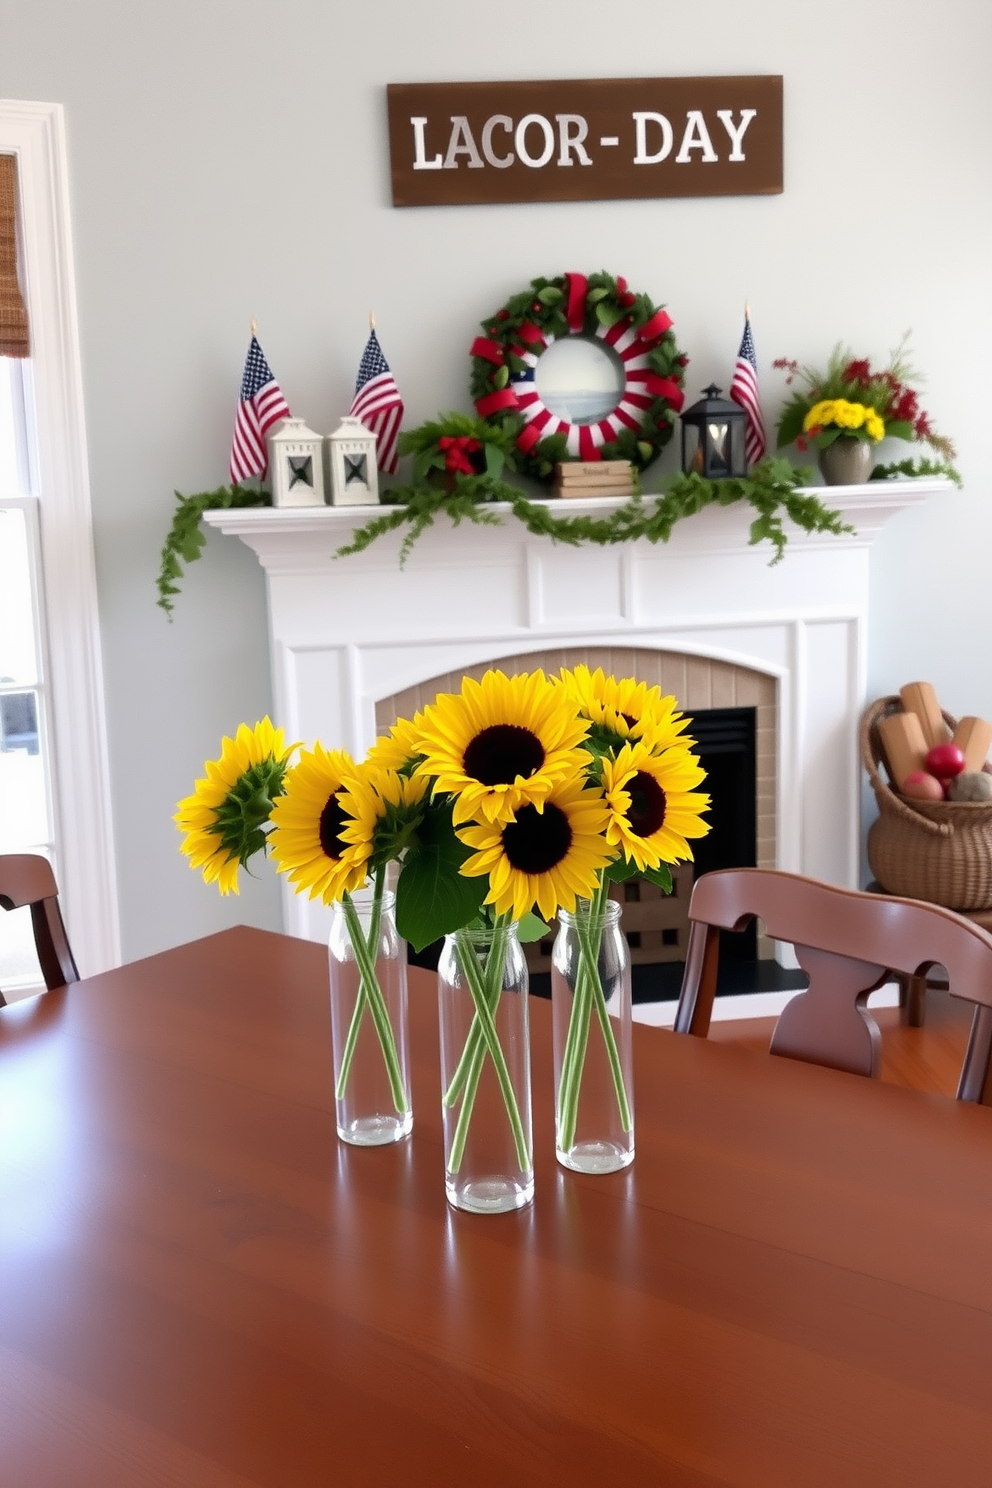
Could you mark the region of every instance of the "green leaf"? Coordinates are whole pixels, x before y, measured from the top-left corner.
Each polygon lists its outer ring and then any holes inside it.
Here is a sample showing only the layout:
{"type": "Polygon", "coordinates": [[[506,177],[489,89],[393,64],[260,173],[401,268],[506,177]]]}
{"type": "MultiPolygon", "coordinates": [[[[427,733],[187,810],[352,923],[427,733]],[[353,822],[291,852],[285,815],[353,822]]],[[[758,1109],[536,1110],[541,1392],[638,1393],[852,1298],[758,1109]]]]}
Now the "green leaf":
{"type": "Polygon", "coordinates": [[[647,869],[643,872],[642,877],[659,888],[666,893],[670,893],[672,889],[672,876],[670,868],[662,862],[657,869],[647,869]]]}
{"type": "Polygon", "coordinates": [[[486,444],[484,453],[486,474],[494,479],[498,480],[503,472],[505,461],[504,451],[494,444],[486,444]]]}
{"type": "Polygon", "coordinates": [[[558,305],[562,299],[562,291],[553,285],[549,285],[539,291],[537,297],[540,302],[545,306],[552,307],[558,305]]]}
{"type": "Polygon", "coordinates": [[[777,443],[779,448],[785,447],[795,441],[803,431],[803,424],[806,412],[805,405],[788,405],[783,412],[778,428],[777,443]]]}
{"type": "Polygon", "coordinates": [[[604,287],[599,287],[590,290],[587,295],[587,305],[596,306],[609,295],[609,290],[604,287]]]}
{"type": "Polygon", "coordinates": [[[652,458],[653,453],[653,449],[652,445],[644,441],[637,441],[637,449],[642,459],[646,462],[652,458]]]}
{"type": "Polygon", "coordinates": [[[443,459],[438,458],[437,452],[429,449],[425,449],[417,452],[414,457],[413,466],[413,476],[416,481],[424,481],[431,470],[438,468],[443,469],[443,459]]]}
{"type": "Polygon", "coordinates": [[[624,312],[618,308],[602,302],[596,305],[596,317],[600,324],[607,328],[611,328],[623,318],[624,312]]]}
{"type": "Polygon", "coordinates": [[[550,927],[534,913],[530,912],[521,918],[518,927],[518,938],[521,944],[537,942],[548,937],[550,933],[550,927]]]}
{"type": "Polygon", "coordinates": [[[505,389],[509,381],[510,374],[506,364],[496,370],[493,379],[493,385],[495,389],[500,390],[505,389]]]}
{"type": "Polygon", "coordinates": [[[608,879],[613,882],[624,882],[638,875],[639,871],[636,864],[626,859],[621,857],[608,865],[605,871],[608,879]]]}
{"type": "Polygon", "coordinates": [[[913,426],[908,420],[891,420],[885,424],[885,437],[892,437],[910,441],[914,440],[914,431],[913,426]]]}
{"type": "Polygon", "coordinates": [[[398,933],[418,950],[469,923],[479,913],[488,885],[486,877],[467,878],[458,871],[472,852],[454,834],[451,803],[441,802],[430,806],[418,831],[418,841],[406,854],[397,884],[396,899],[398,933]]]}
{"type": "Polygon", "coordinates": [[[173,599],[179,592],[178,581],[183,575],[183,563],[190,563],[199,557],[206,542],[199,524],[204,512],[210,510],[268,505],[271,499],[268,493],[241,485],[233,485],[213,491],[184,496],[178,492],[174,492],[177,503],[170,528],[161,551],[159,573],[156,584],[159,593],[158,604],[172,621],[173,599]]]}

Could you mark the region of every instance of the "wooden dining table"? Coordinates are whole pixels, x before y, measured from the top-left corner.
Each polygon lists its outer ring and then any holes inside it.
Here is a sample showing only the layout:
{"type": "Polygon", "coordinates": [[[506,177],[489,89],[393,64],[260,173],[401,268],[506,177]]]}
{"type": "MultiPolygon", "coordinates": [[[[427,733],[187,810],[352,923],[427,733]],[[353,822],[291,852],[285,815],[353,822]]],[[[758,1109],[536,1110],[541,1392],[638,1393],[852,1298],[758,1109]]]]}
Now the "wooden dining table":
{"type": "Polygon", "coordinates": [[[550,1006],[531,998],[536,1188],[534,1206],[498,1217],[453,1211],[444,1200],[435,978],[410,970],[414,1121],[412,1137],[386,1149],[349,1148],[335,1136],[325,948],[242,926],[0,1010],[0,1485],[4,1488],[329,1488],[668,1485],[678,1488],[898,1488],[992,1484],[992,1110],[641,1025],[635,1029],[636,1162],[623,1173],[589,1177],[561,1169],[554,1160],[550,1006]]]}

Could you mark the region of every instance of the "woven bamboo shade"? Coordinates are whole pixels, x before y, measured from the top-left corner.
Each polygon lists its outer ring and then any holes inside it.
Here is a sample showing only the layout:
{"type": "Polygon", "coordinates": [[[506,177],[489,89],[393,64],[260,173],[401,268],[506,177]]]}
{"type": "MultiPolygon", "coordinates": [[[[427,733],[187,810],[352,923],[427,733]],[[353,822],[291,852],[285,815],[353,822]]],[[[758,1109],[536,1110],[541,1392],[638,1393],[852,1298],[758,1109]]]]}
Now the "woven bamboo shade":
{"type": "Polygon", "coordinates": [[[17,161],[15,156],[0,154],[0,356],[23,358],[30,354],[27,313],[21,293],[17,275],[17,161]]]}

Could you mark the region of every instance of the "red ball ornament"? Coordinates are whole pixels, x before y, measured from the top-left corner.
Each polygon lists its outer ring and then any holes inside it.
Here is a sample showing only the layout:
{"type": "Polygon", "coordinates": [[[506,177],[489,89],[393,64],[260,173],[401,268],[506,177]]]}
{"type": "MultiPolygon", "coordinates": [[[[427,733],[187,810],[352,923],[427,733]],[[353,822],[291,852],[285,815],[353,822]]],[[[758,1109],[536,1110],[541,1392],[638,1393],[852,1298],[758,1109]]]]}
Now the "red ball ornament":
{"type": "Polygon", "coordinates": [[[949,780],[961,773],[965,767],[965,757],[961,749],[952,742],[933,746],[927,755],[925,763],[928,771],[942,781],[949,780]]]}

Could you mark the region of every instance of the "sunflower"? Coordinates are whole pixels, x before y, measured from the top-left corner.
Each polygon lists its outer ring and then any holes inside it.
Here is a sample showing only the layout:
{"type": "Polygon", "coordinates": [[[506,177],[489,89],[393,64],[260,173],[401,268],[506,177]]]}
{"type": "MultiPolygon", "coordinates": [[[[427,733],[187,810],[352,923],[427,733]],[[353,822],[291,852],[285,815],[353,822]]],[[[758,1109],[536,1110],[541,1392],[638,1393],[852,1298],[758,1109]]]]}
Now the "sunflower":
{"type": "Polygon", "coordinates": [[[341,829],[342,841],[360,848],[373,868],[398,858],[409,843],[424,814],[423,803],[429,782],[423,777],[406,778],[393,769],[379,767],[369,756],[355,771],[338,797],[338,803],[348,819],[341,829]]]}
{"type": "Polygon", "coordinates": [[[560,907],[572,912],[577,897],[591,897],[598,885],[600,869],[616,856],[604,837],[610,818],[600,791],[584,787],[583,780],[574,778],[554,784],[545,798],[536,803],[524,802],[509,821],[470,825],[460,829],[457,836],[476,852],[460,868],[466,877],[489,875],[489,892],[485,902],[494,905],[498,914],[510,911],[518,919],[535,907],[542,917],[549,920],[560,907]]]}
{"type": "Polygon", "coordinates": [[[592,673],[586,665],[579,665],[572,669],[561,668],[559,685],[582,715],[592,722],[593,741],[601,745],[619,747],[629,739],[642,739],[654,750],[665,749],[677,743],[687,746],[693,741],[680,737],[690,721],[680,712],[675,697],[662,695],[660,688],[635,679],[606,676],[600,667],[592,673]]]}
{"type": "Polygon", "coordinates": [[[453,818],[456,825],[481,815],[488,822],[506,821],[523,804],[543,801],[556,782],[587,767],[589,757],[579,748],[589,729],[559,685],[549,682],[542,671],[508,677],[498,669],[486,673],[480,682],[465,677],[460,694],[442,694],[424,712],[419,744],[424,757],[416,772],[435,777],[435,791],[456,795],[453,818]]]}
{"type": "Polygon", "coordinates": [[[285,746],[283,729],[275,729],[267,716],[250,728],[242,723],[234,738],[223,737],[221,759],[205,762],[206,777],[196,781],[194,793],[180,801],[174,819],[180,831],[186,833],[181,849],[193,868],[201,870],[206,883],[217,882],[221,894],[239,893],[238,871],[255,853],[266,850],[266,834],[263,828],[273,809],[273,800],[282,792],[288,757],[296,745],[285,746]]]}
{"type": "Polygon", "coordinates": [[[279,871],[286,873],[297,892],[308,891],[311,899],[319,896],[327,904],[364,885],[371,847],[366,843],[348,841],[344,835],[354,821],[342,802],[355,781],[356,765],[345,751],[327,751],[317,742],[312,751],[304,751],[296,765],[286,775],[283,792],[272,813],[271,849],[279,871]]]}
{"type": "Polygon", "coordinates": [[[391,727],[388,735],[380,736],[370,749],[366,757],[367,762],[405,774],[409,772],[418,760],[422,750],[418,748],[424,714],[417,712],[412,720],[400,719],[391,727]]]}
{"type": "Polygon", "coordinates": [[[603,785],[610,814],[607,841],[621,849],[626,860],[634,862],[640,871],[657,868],[661,862],[672,863],[694,856],[686,839],[705,836],[710,826],[699,815],[710,807],[710,797],[693,789],[706,778],[695,756],[680,746],[655,755],[642,743],[625,745],[615,760],[603,759],[603,785]]]}

